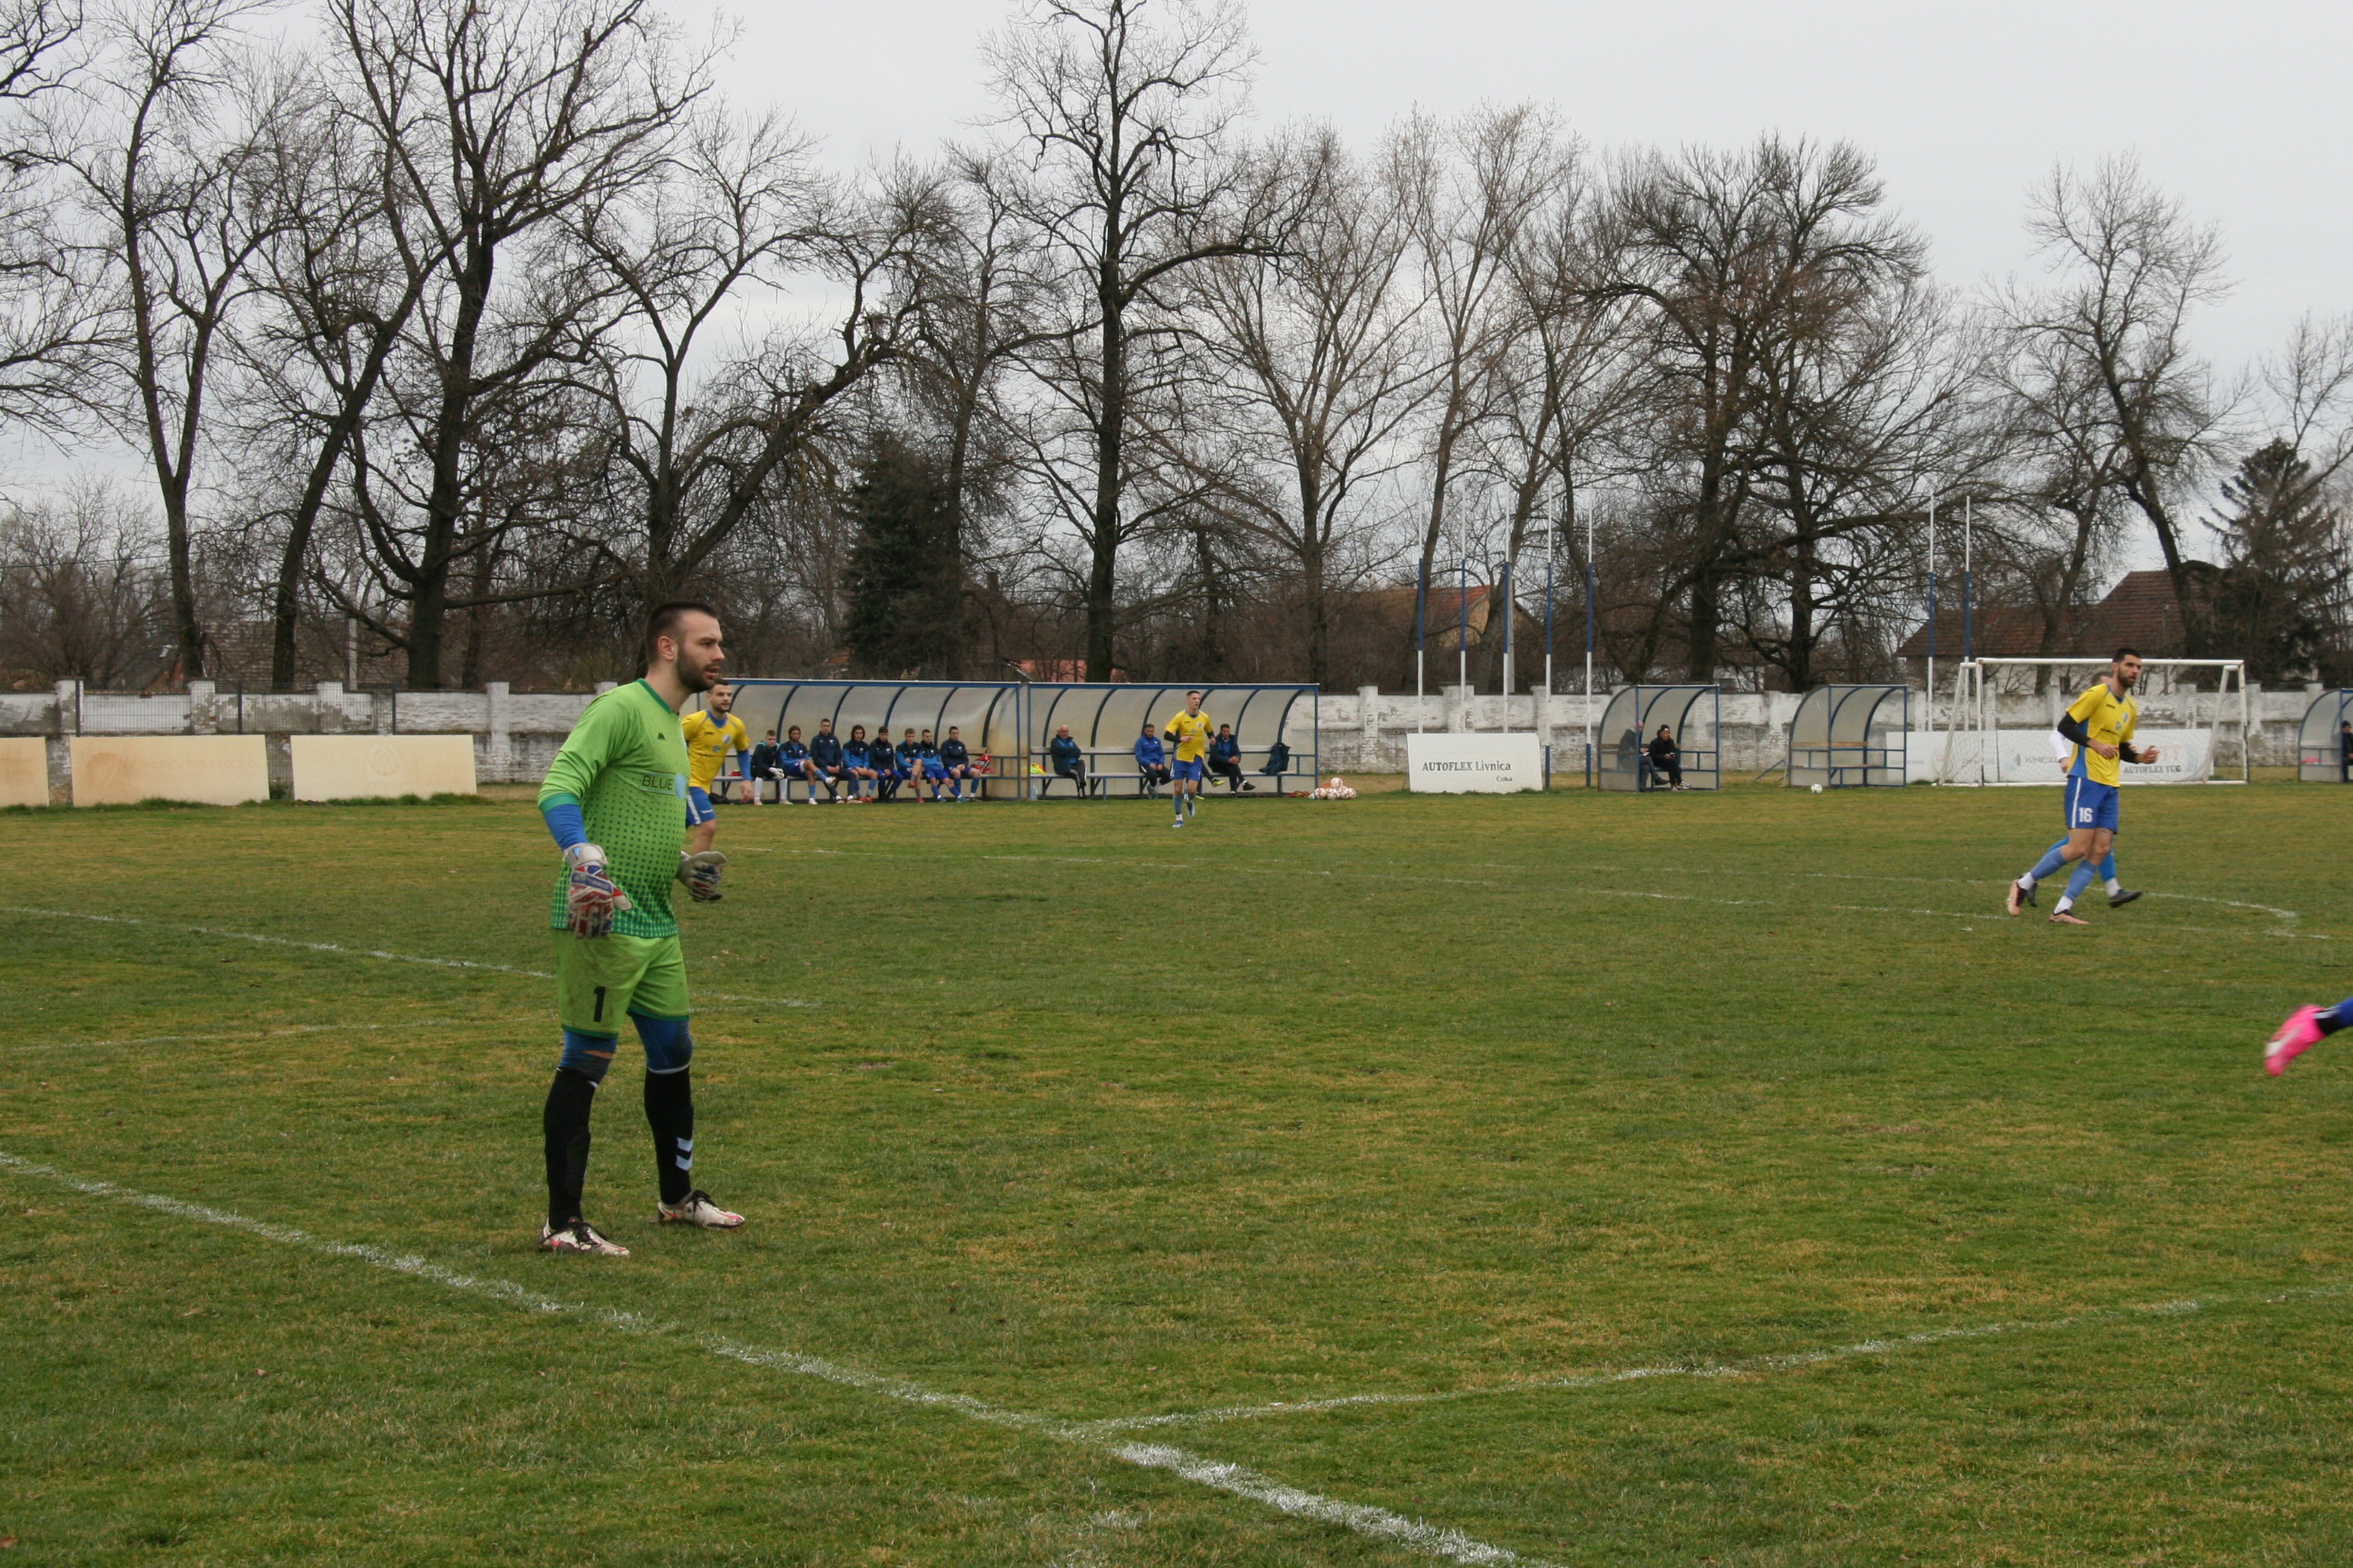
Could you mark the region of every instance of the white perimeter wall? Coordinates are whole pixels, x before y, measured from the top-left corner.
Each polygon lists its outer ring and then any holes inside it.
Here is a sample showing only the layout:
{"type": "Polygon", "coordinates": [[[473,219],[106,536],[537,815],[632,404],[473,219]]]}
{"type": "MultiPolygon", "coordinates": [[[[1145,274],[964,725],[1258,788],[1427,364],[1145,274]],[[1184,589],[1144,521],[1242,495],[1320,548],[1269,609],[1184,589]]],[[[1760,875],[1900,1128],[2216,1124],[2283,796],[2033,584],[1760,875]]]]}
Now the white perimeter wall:
{"type": "MultiPolygon", "coordinates": [[[[0,693],[0,735],[45,738],[53,798],[62,799],[69,781],[68,738],[80,734],[260,734],[267,737],[271,782],[285,789],[293,783],[288,740],[293,735],[392,734],[463,734],[473,744],[476,776],[483,782],[536,783],[592,694],[513,694],[502,683],[476,692],[352,693],[332,682],[300,694],[236,694],[196,680],[185,695],[141,697],[88,694],[68,680],[50,693],[0,693]]],[[[1481,696],[1450,687],[1419,698],[1370,689],[1321,697],[1321,774],[1403,773],[1407,735],[1414,732],[1531,731],[1551,747],[1554,779],[1582,775],[1587,700],[1577,696],[1481,696]]],[[[1753,776],[1782,761],[1787,725],[1801,698],[1797,694],[1727,694],[1721,697],[1721,765],[1727,781],[1753,776]]],[[[2300,721],[2311,697],[2306,691],[2267,692],[2256,687],[2250,698],[2256,721],[2254,758],[2257,766],[2294,766],[2300,721]]],[[[2212,694],[2143,698],[2143,724],[2153,728],[2204,722],[2216,699],[2212,694]]],[[[2001,698],[2004,728],[2041,728],[2053,721],[2051,697],[2011,694],[2001,698]]],[[[1304,701],[1294,712],[1285,736],[1303,763],[1318,734],[1315,718],[1304,701]]],[[[2234,733],[2237,698],[2233,693],[2224,714],[2234,733]]],[[[1608,697],[1604,692],[1590,701],[1595,722],[1608,697]]],[[[1913,727],[1926,725],[1915,693],[1913,727]]]]}

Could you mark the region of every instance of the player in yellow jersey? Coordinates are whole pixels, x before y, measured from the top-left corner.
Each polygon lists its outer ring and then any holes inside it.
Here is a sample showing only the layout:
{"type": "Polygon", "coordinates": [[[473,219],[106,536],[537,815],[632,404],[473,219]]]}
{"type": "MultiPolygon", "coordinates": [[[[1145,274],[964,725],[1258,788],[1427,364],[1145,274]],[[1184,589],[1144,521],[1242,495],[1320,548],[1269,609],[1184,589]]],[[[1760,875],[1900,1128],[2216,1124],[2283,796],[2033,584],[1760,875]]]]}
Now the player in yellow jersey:
{"type": "Polygon", "coordinates": [[[2094,871],[2108,856],[2119,824],[2119,791],[2121,762],[2155,762],[2158,748],[2137,749],[2132,744],[2138,710],[2131,695],[2142,673],[2142,660],[2135,649],[2121,647],[2114,655],[2108,675],[2080,695],[2055,728],[2074,748],[2065,782],[2066,841],[2049,851],[2036,866],[2011,885],[2007,901],[2008,913],[2015,917],[2031,900],[2037,883],[2072,861],[2077,866],[2050,919],[2053,924],[2088,924],[2073,912],[2076,900],[2090,884],[2094,871]]]}
{"type": "Polygon", "coordinates": [[[738,755],[740,774],[750,779],[748,729],[731,712],[732,687],[722,680],[709,688],[704,710],[685,715],[680,722],[689,758],[687,821],[694,833],[693,850],[697,854],[712,849],[716,832],[716,816],[710,795],[730,750],[738,755]]]}
{"type": "Polygon", "coordinates": [[[1198,689],[1188,691],[1185,707],[1163,725],[1163,739],[1172,744],[1172,798],[1176,813],[1173,826],[1182,828],[1187,818],[1196,812],[1209,744],[1215,726],[1201,709],[1203,693],[1198,689]]]}

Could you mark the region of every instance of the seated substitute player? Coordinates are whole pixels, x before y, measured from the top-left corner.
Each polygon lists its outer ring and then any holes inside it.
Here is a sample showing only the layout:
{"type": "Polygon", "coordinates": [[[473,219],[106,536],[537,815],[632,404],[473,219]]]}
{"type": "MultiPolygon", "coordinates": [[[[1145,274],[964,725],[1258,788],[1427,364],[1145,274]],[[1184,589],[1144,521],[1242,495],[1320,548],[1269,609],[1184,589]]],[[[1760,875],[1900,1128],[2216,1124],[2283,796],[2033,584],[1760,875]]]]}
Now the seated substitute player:
{"type": "MultiPolygon", "coordinates": [[[[788,778],[800,778],[808,789],[804,803],[814,805],[818,776],[809,757],[808,748],[802,737],[801,728],[797,725],[789,727],[786,740],[779,749],[779,766],[788,778]]],[[[780,803],[788,799],[784,786],[780,784],[779,796],[780,803]]]]}
{"type": "MultiPolygon", "coordinates": [[[[683,716],[680,728],[690,753],[687,820],[693,831],[692,848],[698,853],[712,849],[717,826],[712,795],[729,751],[736,753],[740,771],[750,780],[748,730],[741,719],[731,714],[732,689],[725,680],[715,681],[706,695],[706,710],[683,716]]],[[[724,799],[724,787],[716,789],[724,799]]]]}
{"type": "Polygon", "coordinates": [[[1142,789],[1145,795],[1156,798],[1160,785],[1169,782],[1172,774],[1167,762],[1165,747],[1158,728],[1146,718],[1134,747],[1134,754],[1138,766],[1142,789]]]}
{"type": "Polygon", "coordinates": [[[656,607],[648,621],[646,675],[593,699],[563,744],[537,795],[537,805],[563,857],[550,910],[563,1048],[542,1115],[549,1205],[541,1249],[618,1257],[628,1254],[584,1221],[583,1204],[594,1097],[616,1050],[620,1021],[627,1016],[647,1053],[644,1104],[654,1138],[659,1194],[656,1222],[730,1229],[744,1223],[693,1184],[694,1119],[689,1066],[693,1050],[684,966],[669,888],[680,881],[697,902],[715,898],[726,857],[712,851],[688,855],[683,848],[689,756],[677,710],[688,695],[709,688],[724,657],[717,615],[701,603],[671,602],[656,607]]]}
{"type": "Polygon", "coordinates": [[[833,731],[831,718],[820,719],[818,731],[808,744],[813,777],[824,783],[829,803],[842,803],[845,797],[840,794],[839,787],[850,777],[844,762],[841,743],[833,731]]]}
{"type": "Polygon", "coordinates": [[[1176,811],[1172,826],[1181,828],[1188,817],[1196,814],[1209,741],[1214,726],[1201,710],[1202,693],[1196,689],[1187,693],[1185,707],[1166,723],[1163,738],[1173,744],[1172,775],[1172,798],[1176,811]]]}
{"type": "Polygon", "coordinates": [[[959,727],[951,726],[938,747],[938,757],[941,772],[950,784],[951,798],[960,803],[978,792],[976,783],[968,792],[966,784],[976,777],[968,748],[960,736],[959,727]]]}
{"type": "Polygon", "coordinates": [[[785,776],[780,763],[780,748],[777,744],[776,730],[772,728],[764,731],[764,739],[753,747],[750,759],[751,783],[751,803],[756,806],[761,804],[761,789],[764,782],[775,781],[778,787],[779,803],[783,800],[782,782],[785,776]]]}
{"type": "Polygon", "coordinates": [[[914,728],[908,727],[904,730],[903,739],[895,749],[897,768],[902,779],[909,785],[913,797],[920,803],[922,797],[923,770],[920,746],[914,728]]]}
{"type": "Polygon", "coordinates": [[[854,798],[867,800],[873,798],[876,776],[864,726],[854,724],[849,739],[843,744],[844,771],[851,782],[854,798]]]}
{"type": "Polygon", "coordinates": [[[1208,755],[1208,770],[1211,776],[1223,777],[1228,782],[1230,794],[1238,794],[1245,790],[1255,790],[1255,786],[1244,779],[1239,743],[1229,725],[1221,724],[1209,745],[1208,755]]]}
{"type": "Polygon", "coordinates": [[[2074,747],[2064,792],[2068,838],[2010,886],[2007,900],[2007,912],[2015,917],[2032,899],[2037,883],[2072,861],[2078,864],[2050,918],[2052,923],[2077,925],[2088,923],[2073,913],[2077,899],[2090,884],[2094,868],[2108,857],[2119,824],[2120,762],[2153,762],[2158,760],[2159,748],[2136,749],[2131,743],[2138,712],[2131,694],[2141,674],[2141,657],[2131,648],[2118,648],[2108,674],[2072,703],[2056,728],[2074,747]]]}

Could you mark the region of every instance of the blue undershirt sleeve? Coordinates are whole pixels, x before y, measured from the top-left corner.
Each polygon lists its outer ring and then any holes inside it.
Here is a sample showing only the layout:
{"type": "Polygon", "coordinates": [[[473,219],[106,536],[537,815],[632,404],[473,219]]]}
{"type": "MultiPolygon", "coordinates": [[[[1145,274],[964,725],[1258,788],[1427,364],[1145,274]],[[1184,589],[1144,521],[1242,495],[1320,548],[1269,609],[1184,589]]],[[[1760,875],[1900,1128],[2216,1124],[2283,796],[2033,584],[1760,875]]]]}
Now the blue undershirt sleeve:
{"type": "Polygon", "coordinates": [[[576,845],[588,842],[581,804],[577,798],[568,794],[558,794],[550,797],[541,807],[543,819],[559,849],[568,851],[576,845]]]}

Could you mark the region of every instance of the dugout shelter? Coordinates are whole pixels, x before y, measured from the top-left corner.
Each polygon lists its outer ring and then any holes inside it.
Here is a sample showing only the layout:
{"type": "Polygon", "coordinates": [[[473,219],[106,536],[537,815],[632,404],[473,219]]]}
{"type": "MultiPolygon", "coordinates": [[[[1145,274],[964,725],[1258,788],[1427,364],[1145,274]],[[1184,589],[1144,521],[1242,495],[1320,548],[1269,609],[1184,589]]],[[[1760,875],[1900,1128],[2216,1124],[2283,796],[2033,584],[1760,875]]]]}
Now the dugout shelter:
{"type": "MultiPolygon", "coordinates": [[[[1035,682],[1023,689],[1029,753],[1042,760],[1056,728],[1066,724],[1086,756],[1090,773],[1105,789],[1121,780],[1142,785],[1132,752],[1146,719],[1160,725],[1182,708],[1193,684],[1035,682]]],[[[1232,724],[1246,777],[1270,780],[1279,792],[1287,779],[1314,781],[1320,766],[1320,688],[1311,684],[1203,684],[1203,711],[1214,723],[1232,724]],[[1308,721],[1306,748],[1299,749],[1287,741],[1293,717],[1303,712],[1308,721]],[[1281,771],[1267,771],[1277,746],[1283,747],[1281,771]]]]}
{"type": "Polygon", "coordinates": [[[1604,712],[1595,746],[1589,750],[1589,782],[1603,790],[1633,792],[1667,788],[1664,779],[1654,780],[1644,748],[1662,724],[1668,726],[1678,747],[1685,788],[1691,790],[1720,790],[1721,687],[1711,684],[1631,685],[1615,691],[1604,712]]]}
{"type": "MultiPolygon", "coordinates": [[[[954,725],[973,755],[989,759],[981,792],[996,798],[1038,798],[1053,779],[1032,773],[1032,764],[1046,767],[1046,743],[1064,723],[1088,755],[1090,772],[1105,782],[1138,778],[1132,750],[1146,716],[1160,723],[1182,706],[1191,684],[728,679],[735,694],[733,709],[757,744],[772,728],[780,740],[797,724],[807,743],[825,718],[844,740],[854,725],[864,725],[870,738],[886,729],[895,744],[908,727],[941,738],[954,725]]],[[[1203,684],[1205,712],[1217,722],[1233,725],[1247,775],[1272,779],[1278,791],[1287,777],[1313,777],[1321,761],[1318,688],[1307,684],[1203,684]],[[1309,722],[1306,748],[1286,745],[1286,731],[1304,703],[1309,722]],[[1280,774],[1264,771],[1278,745],[1284,748],[1280,774]]],[[[787,798],[806,785],[790,781],[787,798]]]]}
{"type": "Polygon", "coordinates": [[[1910,689],[1897,684],[1831,684],[1805,693],[1787,728],[1785,776],[1789,787],[1901,787],[1906,783],[1907,736],[1910,727],[1910,689]]]}
{"type": "Polygon", "coordinates": [[[2353,784],[2353,759],[2349,759],[2344,727],[2353,722],[2353,688],[2321,691],[2309,706],[2299,729],[2298,777],[2300,781],[2353,784]]]}

